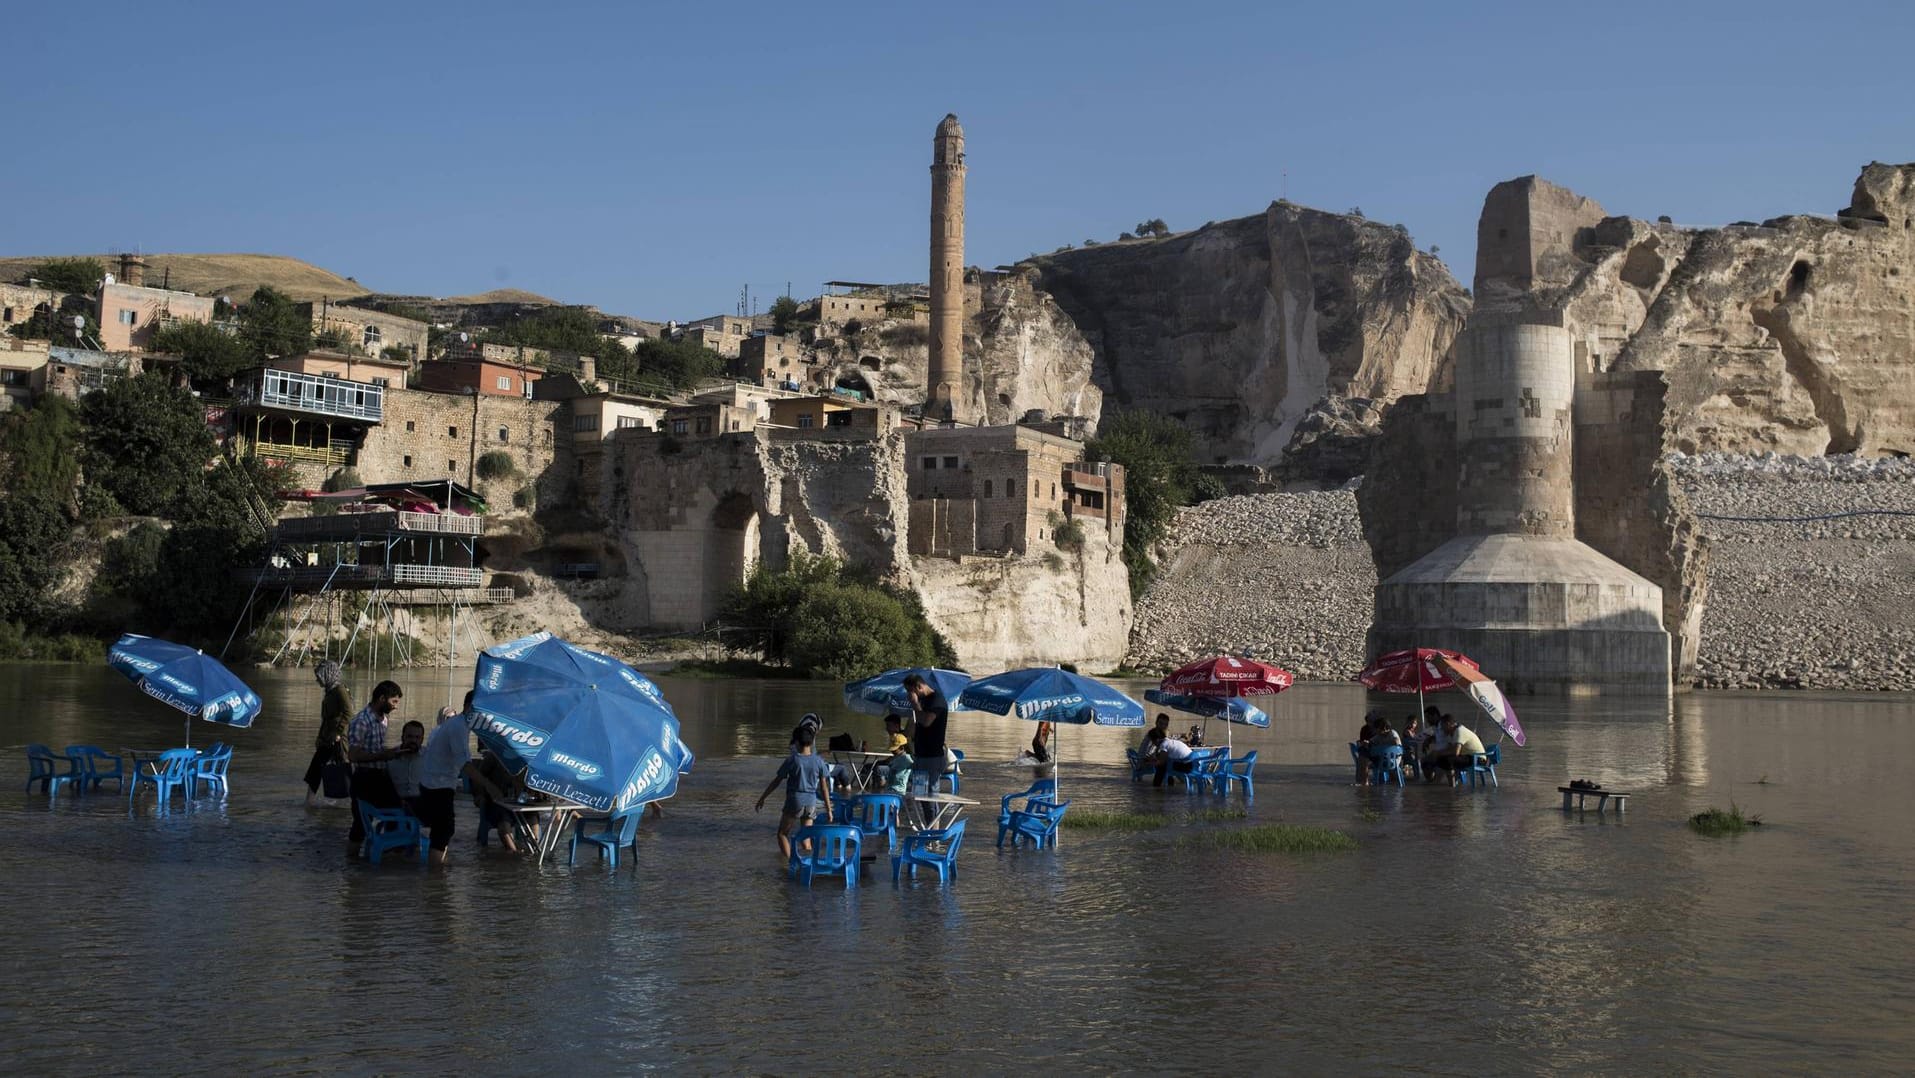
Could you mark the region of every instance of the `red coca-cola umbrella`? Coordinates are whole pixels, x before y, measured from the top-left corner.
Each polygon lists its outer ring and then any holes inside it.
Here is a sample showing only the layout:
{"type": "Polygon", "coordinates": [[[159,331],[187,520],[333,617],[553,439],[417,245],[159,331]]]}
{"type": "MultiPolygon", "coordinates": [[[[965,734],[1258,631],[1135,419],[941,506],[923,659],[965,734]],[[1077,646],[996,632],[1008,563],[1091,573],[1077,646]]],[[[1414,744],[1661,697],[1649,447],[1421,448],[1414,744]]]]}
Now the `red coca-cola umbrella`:
{"type": "Polygon", "coordinates": [[[1416,693],[1418,697],[1418,715],[1425,712],[1423,693],[1430,691],[1440,691],[1458,687],[1462,683],[1445,664],[1451,663],[1477,671],[1478,663],[1456,652],[1433,648],[1411,648],[1382,654],[1354,678],[1372,690],[1393,693],[1416,693]]]}
{"type": "MultiPolygon", "coordinates": [[[[1245,657],[1222,655],[1187,664],[1164,678],[1159,687],[1166,691],[1189,696],[1227,698],[1276,694],[1290,687],[1295,679],[1293,674],[1276,666],[1245,657]]],[[[1230,723],[1226,715],[1226,752],[1234,751],[1230,723]]]]}
{"type": "Polygon", "coordinates": [[[1295,680],[1293,674],[1276,666],[1249,658],[1223,655],[1192,662],[1180,668],[1164,678],[1159,686],[1164,690],[1187,695],[1220,697],[1233,697],[1276,694],[1291,687],[1295,680]]]}

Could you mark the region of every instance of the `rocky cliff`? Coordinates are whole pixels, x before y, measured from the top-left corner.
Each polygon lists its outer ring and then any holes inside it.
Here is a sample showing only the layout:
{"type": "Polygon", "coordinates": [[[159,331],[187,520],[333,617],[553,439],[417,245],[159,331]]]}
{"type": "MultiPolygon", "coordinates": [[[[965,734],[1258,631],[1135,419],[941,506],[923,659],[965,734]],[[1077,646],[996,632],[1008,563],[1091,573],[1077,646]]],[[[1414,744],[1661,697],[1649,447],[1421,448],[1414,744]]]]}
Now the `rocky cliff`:
{"type": "MultiPolygon", "coordinates": [[[[1033,410],[1050,416],[1077,416],[1093,431],[1102,409],[1102,391],[1092,382],[1093,352],[1069,316],[1046,294],[1033,287],[1033,275],[969,272],[966,280],[965,361],[964,384],[968,413],[986,426],[1014,423],[1033,410]]],[[[857,373],[878,399],[908,405],[923,402],[928,371],[928,327],[922,320],[894,319],[861,326],[854,332],[818,341],[817,352],[837,377],[857,373]]]]}
{"type": "Polygon", "coordinates": [[[1438,258],[1416,250],[1408,234],[1392,226],[1279,202],[1260,215],[1217,223],[1169,238],[1127,241],[1048,255],[1032,260],[1040,287],[1068,314],[1096,354],[1096,383],[1114,404],[1175,415],[1197,434],[1204,463],[1276,464],[1304,415],[1325,396],[1387,399],[1425,390],[1441,377],[1445,354],[1470,308],[1470,299],[1438,258]]]}
{"type": "Polygon", "coordinates": [[[1598,204],[1530,176],[1492,190],[1479,229],[1477,304],[1481,310],[1562,310],[1586,370],[1660,370],[1667,376],[1674,445],[1687,452],[1908,453],[1915,443],[1915,165],[1870,164],[1857,179],[1848,206],[1833,217],[1792,216],[1715,228],[1690,228],[1606,215],[1598,204]]]}

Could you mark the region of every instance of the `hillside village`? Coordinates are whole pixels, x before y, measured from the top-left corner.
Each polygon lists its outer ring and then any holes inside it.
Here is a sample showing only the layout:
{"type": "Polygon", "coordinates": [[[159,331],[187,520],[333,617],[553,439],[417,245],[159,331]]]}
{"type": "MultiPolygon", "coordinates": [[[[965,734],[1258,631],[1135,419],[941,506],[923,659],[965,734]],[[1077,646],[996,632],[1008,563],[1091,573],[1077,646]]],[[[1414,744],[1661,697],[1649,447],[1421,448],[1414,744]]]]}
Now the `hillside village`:
{"type": "MultiPolygon", "coordinates": [[[[193,390],[224,453],[274,466],[285,489],[272,563],[259,569],[262,584],[307,593],[342,586],[332,564],[429,560],[432,574],[411,574],[439,600],[481,610],[481,618],[589,633],[696,633],[711,627],[725,598],[760,564],[781,567],[796,550],[859,562],[890,583],[919,590],[968,660],[1060,659],[1117,665],[1127,641],[1129,600],[1119,559],[1124,519],[1122,467],[1086,461],[1082,441],[1097,420],[1087,352],[1067,391],[1075,410],[1008,409],[1055,394],[997,393],[972,425],[923,415],[929,301],[923,286],[838,282],[807,302],[779,301],[773,313],[659,322],[555,304],[525,293],[446,300],[368,293],[297,298],[228,280],[201,294],[177,288],[152,276],[152,258],[129,254],[108,259],[95,281],[58,287],[15,259],[17,281],[0,285],[0,376],[9,408],[26,408],[50,394],[76,401],[116,381],[148,374],[193,390]],[[255,363],[217,378],[169,346],[187,323],[244,336],[247,303],[290,305],[296,329],[255,363]],[[367,515],[397,505],[380,491],[401,488],[410,508],[478,515],[477,538],[458,549],[364,546],[367,515]],[[1027,652],[1007,655],[982,591],[1031,595],[1034,580],[1052,577],[1078,631],[1056,636],[1053,615],[1035,617],[1027,652]],[[587,351],[523,343],[556,323],[588,325],[616,366],[587,351]],[[357,532],[301,518],[338,513],[355,514],[357,532]],[[672,370],[648,368],[645,356],[671,354],[672,370]],[[920,578],[953,576],[932,590],[920,578]]],[[[970,270],[964,285],[983,338],[1007,306],[1034,306],[1026,282],[970,270]]],[[[366,586],[396,594],[408,590],[388,567],[366,586]]],[[[394,625],[428,638],[431,626],[402,614],[394,625]]],[[[428,532],[463,537],[473,528],[431,523],[428,532]]]]}

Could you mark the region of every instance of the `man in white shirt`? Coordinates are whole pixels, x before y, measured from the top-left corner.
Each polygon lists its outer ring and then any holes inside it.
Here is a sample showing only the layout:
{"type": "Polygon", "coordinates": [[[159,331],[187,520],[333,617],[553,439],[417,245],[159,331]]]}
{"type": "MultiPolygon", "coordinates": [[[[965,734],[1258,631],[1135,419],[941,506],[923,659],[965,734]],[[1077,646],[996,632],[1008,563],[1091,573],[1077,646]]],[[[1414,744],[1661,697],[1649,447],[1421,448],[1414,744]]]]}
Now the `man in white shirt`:
{"type": "Polygon", "coordinates": [[[453,714],[446,708],[419,755],[419,795],[416,812],[429,830],[429,864],[444,865],[455,824],[455,792],[463,776],[469,775],[499,801],[505,796],[472,765],[470,711],[472,694],[467,692],[464,712],[453,714]]]}
{"type": "Polygon", "coordinates": [[[1162,728],[1151,730],[1146,741],[1145,760],[1157,762],[1153,786],[1162,786],[1167,776],[1173,769],[1180,774],[1188,774],[1192,769],[1192,751],[1186,743],[1167,734],[1162,728]]]}

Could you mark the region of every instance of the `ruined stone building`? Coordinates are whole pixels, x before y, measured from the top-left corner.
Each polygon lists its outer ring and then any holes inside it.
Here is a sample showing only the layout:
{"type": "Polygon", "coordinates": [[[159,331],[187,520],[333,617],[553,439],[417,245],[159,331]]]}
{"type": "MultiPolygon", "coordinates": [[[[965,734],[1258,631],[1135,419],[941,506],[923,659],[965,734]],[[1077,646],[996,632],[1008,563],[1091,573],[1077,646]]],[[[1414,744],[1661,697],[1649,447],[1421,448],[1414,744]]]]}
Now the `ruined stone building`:
{"type": "Polygon", "coordinates": [[[1059,529],[1074,521],[1080,530],[1093,527],[1120,542],[1124,518],[1122,465],[1084,461],[1083,443],[1024,426],[927,428],[907,432],[904,439],[907,496],[909,500],[909,549],[913,555],[960,557],[976,554],[1022,554],[1056,548],[1059,529]]]}

